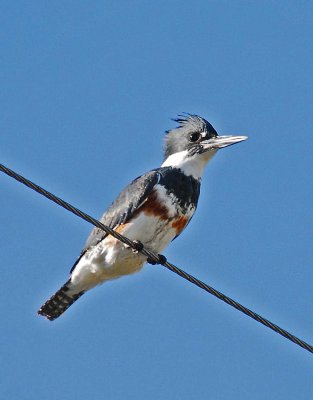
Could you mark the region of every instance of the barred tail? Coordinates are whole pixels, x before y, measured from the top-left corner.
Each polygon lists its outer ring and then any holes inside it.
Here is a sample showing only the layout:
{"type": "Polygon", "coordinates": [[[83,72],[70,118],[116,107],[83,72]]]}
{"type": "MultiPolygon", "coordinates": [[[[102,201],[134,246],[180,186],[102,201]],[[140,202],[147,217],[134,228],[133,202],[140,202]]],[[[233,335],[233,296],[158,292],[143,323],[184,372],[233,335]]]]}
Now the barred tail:
{"type": "Polygon", "coordinates": [[[54,320],[64,313],[80,296],[84,294],[84,290],[78,293],[72,294],[69,292],[70,288],[69,289],[70,280],[68,280],[51,298],[44,303],[38,311],[38,314],[43,316],[52,321],[54,320]]]}

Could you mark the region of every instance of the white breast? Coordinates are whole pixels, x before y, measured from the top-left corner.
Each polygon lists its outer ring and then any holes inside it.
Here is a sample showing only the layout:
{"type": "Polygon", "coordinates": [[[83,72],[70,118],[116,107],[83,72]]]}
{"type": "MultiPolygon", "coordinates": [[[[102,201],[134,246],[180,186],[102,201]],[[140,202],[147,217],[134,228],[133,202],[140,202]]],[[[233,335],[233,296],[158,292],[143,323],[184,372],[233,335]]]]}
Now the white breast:
{"type": "MultiPolygon", "coordinates": [[[[86,252],[77,265],[72,273],[71,280],[76,289],[87,290],[104,281],[117,278],[123,275],[134,273],[141,269],[146,260],[145,256],[136,254],[131,249],[121,242],[111,236],[108,236],[96,246],[86,252]]],[[[184,218],[186,224],[196,210],[191,206],[183,216],[173,194],[168,195],[164,187],[160,185],[156,185],[155,189],[157,194],[157,198],[160,203],[165,206],[168,211],[168,218],[164,219],[164,216],[158,216],[142,212],[129,222],[117,228],[118,232],[132,240],[139,240],[148,249],[156,253],[161,253],[165,247],[169,244],[178,233],[177,227],[175,224],[180,218],[184,218]]]]}

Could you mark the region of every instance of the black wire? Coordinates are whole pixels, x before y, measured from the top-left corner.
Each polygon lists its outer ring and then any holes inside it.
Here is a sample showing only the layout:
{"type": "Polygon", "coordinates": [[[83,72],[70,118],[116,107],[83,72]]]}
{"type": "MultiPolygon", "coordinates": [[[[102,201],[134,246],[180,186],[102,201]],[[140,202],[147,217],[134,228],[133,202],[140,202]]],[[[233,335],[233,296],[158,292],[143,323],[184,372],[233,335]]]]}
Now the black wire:
{"type": "Polygon", "coordinates": [[[189,274],[167,261],[165,257],[162,255],[155,254],[143,247],[139,247],[138,243],[134,242],[122,235],[85,213],[25,178],[1,164],[0,165],[0,170],[6,174],[54,202],[64,208],[116,238],[130,247],[146,256],[152,263],[161,265],[209,293],[238,310],[286,338],[313,354],[313,346],[300,339],[249,309],[227,296],[189,274]]]}

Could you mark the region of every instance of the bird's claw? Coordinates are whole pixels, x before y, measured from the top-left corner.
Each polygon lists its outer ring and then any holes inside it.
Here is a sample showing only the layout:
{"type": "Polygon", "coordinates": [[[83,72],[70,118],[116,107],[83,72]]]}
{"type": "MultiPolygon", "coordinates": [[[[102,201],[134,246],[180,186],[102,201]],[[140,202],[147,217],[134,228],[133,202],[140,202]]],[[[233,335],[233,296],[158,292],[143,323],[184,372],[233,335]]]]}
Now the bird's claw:
{"type": "Polygon", "coordinates": [[[139,240],[133,240],[133,244],[136,246],[131,250],[136,254],[137,254],[141,252],[143,250],[144,246],[139,240]]]}
{"type": "Polygon", "coordinates": [[[158,260],[159,258],[158,262],[153,259],[149,257],[147,259],[147,263],[151,264],[152,265],[160,264],[162,265],[166,264],[167,260],[167,259],[164,255],[160,254],[158,254],[158,260]]]}

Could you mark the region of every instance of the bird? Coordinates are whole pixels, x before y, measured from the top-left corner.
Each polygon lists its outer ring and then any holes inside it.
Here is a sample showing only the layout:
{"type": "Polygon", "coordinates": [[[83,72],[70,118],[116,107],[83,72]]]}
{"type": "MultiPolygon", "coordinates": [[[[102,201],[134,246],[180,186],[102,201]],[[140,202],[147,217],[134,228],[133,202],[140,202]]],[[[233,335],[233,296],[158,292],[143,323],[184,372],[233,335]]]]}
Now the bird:
{"type": "MultiPolygon", "coordinates": [[[[178,126],[165,132],[164,149],[164,159],[162,165],[136,178],[125,188],[102,216],[100,222],[133,241],[158,255],[172,241],[178,237],[190,222],[196,210],[200,193],[201,177],[207,164],[218,150],[246,140],[248,136],[220,136],[210,123],[199,115],[184,113],[173,120],[178,126]]],[[[140,271],[145,263],[151,261],[146,257],[95,226],[91,232],[81,253],[71,270],[69,278],[63,286],[48,300],[38,309],[38,314],[52,321],[59,317],[79,298],[88,291],[98,285],[117,278],[140,271]]]]}

